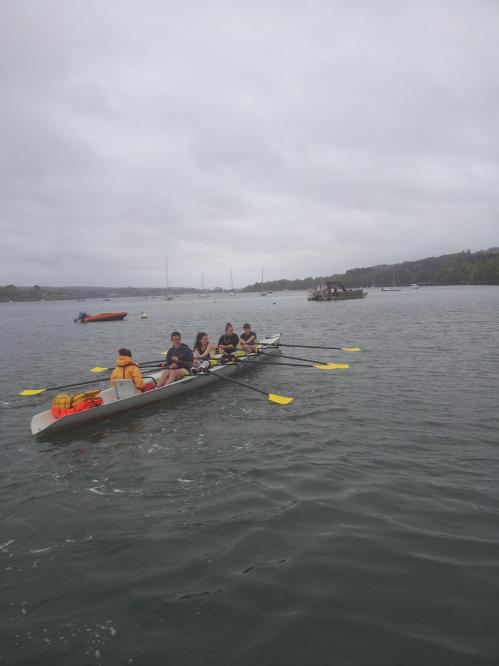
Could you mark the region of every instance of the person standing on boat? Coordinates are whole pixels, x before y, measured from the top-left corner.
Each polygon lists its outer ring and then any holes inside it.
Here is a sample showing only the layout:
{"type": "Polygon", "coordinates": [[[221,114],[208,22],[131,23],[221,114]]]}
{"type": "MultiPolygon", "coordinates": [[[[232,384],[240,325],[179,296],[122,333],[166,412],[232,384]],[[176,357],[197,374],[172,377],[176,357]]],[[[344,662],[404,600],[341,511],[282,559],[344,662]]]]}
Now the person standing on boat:
{"type": "Polygon", "coordinates": [[[255,345],[257,338],[256,333],[251,330],[251,326],[248,322],[243,325],[244,330],[240,337],[240,344],[241,348],[247,351],[251,352],[255,351],[255,345]]]}
{"type": "Polygon", "coordinates": [[[181,341],[181,335],[178,331],[174,331],[171,335],[172,346],[168,352],[164,364],[167,369],[161,376],[157,384],[157,388],[170,384],[189,375],[193,362],[193,353],[191,349],[181,341]]]}
{"type": "Polygon", "coordinates": [[[218,348],[220,353],[229,354],[236,352],[239,342],[239,337],[234,331],[232,324],[229,322],[227,322],[225,328],[225,334],[220,337],[218,343],[218,348]]]}
{"type": "Polygon", "coordinates": [[[204,360],[209,360],[212,355],[216,353],[216,346],[210,342],[207,333],[202,331],[198,332],[194,345],[193,353],[193,357],[194,365],[199,366],[200,362],[204,360]]]}
{"type": "Polygon", "coordinates": [[[111,383],[114,387],[114,381],[118,379],[131,379],[134,383],[138,394],[141,392],[144,386],[144,379],[143,379],[139,368],[132,359],[132,355],[130,350],[126,348],[121,348],[118,352],[118,356],[116,362],[116,366],[111,375],[110,380],[111,383]]]}

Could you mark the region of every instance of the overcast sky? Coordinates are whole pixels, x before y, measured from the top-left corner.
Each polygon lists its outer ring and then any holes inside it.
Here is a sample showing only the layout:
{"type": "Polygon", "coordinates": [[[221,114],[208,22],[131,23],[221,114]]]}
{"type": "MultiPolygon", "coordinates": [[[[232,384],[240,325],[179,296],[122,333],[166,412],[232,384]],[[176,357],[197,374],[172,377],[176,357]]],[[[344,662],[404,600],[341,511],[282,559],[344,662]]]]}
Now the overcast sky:
{"type": "Polygon", "coordinates": [[[485,249],[499,243],[499,1],[402,1],[252,1],[0,0],[0,201],[1,251],[0,284],[164,286],[166,254],[170,269],[170,285],[200,286],[202,273],[208,286],[229,286],[231,267],[237,287],[259,280],[262,263],[266,279],[305,277],[385,262],[389,263],[467,249],[485,249]]]}

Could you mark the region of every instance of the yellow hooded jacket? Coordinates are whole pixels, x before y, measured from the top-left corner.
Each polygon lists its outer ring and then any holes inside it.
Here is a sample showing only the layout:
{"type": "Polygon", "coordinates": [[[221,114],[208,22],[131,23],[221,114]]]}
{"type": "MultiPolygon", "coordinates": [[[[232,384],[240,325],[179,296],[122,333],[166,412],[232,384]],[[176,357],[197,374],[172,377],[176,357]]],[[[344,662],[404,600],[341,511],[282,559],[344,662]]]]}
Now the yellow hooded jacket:
{"type": "Polygon", "coordinates": [[[114,386],[114,380],[119,379],[132,379],[136,387],[138,392],[140,392],[144,386],[144,381],[142,377],[140,369],[136,365],[129,356],[120,356],[117,357],[116,366],[111,375],[110,381],[114,386]]]}

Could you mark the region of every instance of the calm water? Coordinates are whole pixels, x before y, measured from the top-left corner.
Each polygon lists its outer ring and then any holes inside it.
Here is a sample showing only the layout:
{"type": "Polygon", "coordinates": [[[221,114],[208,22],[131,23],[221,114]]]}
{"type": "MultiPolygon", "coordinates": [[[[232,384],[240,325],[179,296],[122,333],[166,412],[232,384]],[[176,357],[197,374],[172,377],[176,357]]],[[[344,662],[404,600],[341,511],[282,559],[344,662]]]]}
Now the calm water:
{"type": "MultiPolygon", "coordinates": [[[[0,331],[2,340],[0,486],[0,664],[204,664],[261,666],[328,665],[499,664],[499,479],[498,446],[499,288],[462,287],[371,294],[361,302],[307,303],[302,293],[218,298],[216,303],[197,299],[97,301],[0,305],[0,331]],[[270,367],[249,371],[247,382],[297,398],[288,408],[272,405],[255,393],[235,390],[228,384],[41,441],[31,438],[30,417],[50,405],[49,397],[18,398],[17,390],[86,378],[91,366],[112,364],[118,347],[130,346],[138,360],[150,360],[167,347],[170,330],[179,327],[188,343],[200,327],[216,338],[229,318],[239,329],[248,318],[260,335],[282,331],[282,342],[307,341],[362,346],[362,354],[348,354],[351,370],[334,372],[270,367]],[[81,326],[71,321],[81,308],[91,312],[126,309],[131,313],[127,322],[81,326]],[[137,316],[143,309],[150,314],[145,321],[137,316]]],[[[345,359],[346,354],[304,352],[300,355],[323,360],[345,359]]]]}

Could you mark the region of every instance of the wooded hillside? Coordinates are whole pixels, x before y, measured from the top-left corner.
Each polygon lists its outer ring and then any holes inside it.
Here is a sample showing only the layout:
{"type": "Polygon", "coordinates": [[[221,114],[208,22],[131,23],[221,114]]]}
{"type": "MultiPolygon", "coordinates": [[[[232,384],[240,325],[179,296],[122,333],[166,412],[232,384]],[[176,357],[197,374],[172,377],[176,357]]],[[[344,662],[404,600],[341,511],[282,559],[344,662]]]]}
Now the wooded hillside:
{"type": "Polygon", "coordinates": [[[347,287],[371,287],[392,286],[394,282],[399,286],[406,286],[412,283],[416,283],[422,286],[460,284],[499,284],[499,246],[488,250],[471,253],[467,251],[395,264],[350,269],[344,274],[310,277],[292,280],[277,280],[248,286],[242,291],[275,290],[304,290],[327,280],[339,280],[347,287]]]}

